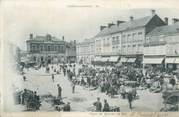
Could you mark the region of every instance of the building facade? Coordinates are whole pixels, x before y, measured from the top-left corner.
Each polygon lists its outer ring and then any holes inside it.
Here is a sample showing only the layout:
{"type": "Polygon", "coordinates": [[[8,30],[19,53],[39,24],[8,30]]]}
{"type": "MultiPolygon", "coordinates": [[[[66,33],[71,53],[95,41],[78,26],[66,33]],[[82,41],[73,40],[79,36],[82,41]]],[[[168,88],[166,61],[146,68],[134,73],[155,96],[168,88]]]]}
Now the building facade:
{"type": "Polygon", "coordinates": [[[147,34],[151,31],[156,27],[166,25],[166,23],[157,15],[156,15],[154,10],[152,10],[152,14],[149,16],[144,17],[137,19],[132,18],[134,17],[130,17],[130,20],[127,22],[121,21],[117,21],[117,23],[116,24],[112,23],[109,23],[108,26],[101,26],[101,30],[100,31],[95,37],[95,56],[98,57],[103,58],[100,60],[109,61],[113,58],[114,61],[114,57],[117,59],[120,55],[121,62],[135,62],[142,63],[143,51],[143,44],[145,41],[146,34],[147,34]]]}
{"type": "Polygon", "coordinates": [[[95,45],[94,44],[94,39],[92,38],[90,39],[86,39],[82,42],[77,44],[77,61],[78,63],[89,64],[93,62],[94,60],[95,47],[94,49],[95,45]]]}
{"type": "MultiPolygon", "coordinates": [[[[144,64],[162,65],[163,67],[171,69],[179,69],[179,23],[175,22],[171,25],[157,27],[147,35],[145,44],[144,45],[144,64]]],[[[173,20],[175,20],[174,18],[173,20]]]]}
{"type": "Polygon", "coordinates": [[[66,62],[69,63],[75,63],[76,61],[76,54],[77,56],[76,51],[76,40],[70,42],[66,42],[66,62]]]}
{"type": "Polygon", "coordinates": [[[58,39],[55,37],[53,37],[49,34],[48,34],[45,36],[38,36],[34,37],[33,34],[30,34],[30,39],[26,41],[27,45],[28,58],[31,62],[46,63],[50,63],[65,62],[66,60],[66,54],[65,56],[66,48],[64,38],[63,36],[62,39],[58,39]]]}

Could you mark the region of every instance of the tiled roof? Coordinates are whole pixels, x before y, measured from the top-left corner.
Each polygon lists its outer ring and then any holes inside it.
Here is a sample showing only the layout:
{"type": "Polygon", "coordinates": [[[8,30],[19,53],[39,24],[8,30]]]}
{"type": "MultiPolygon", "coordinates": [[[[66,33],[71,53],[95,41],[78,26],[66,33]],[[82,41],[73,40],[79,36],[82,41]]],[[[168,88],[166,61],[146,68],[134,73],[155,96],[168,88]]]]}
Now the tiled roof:
{"type": "Polygon", "coordinates": [[[168,25],[157,27],[153,30],[146,35],[148,36],[154,36],[165,35],[179,33],[179,23],[176,23],[172,25],[168,25]]]}
{"type": "Polygon", "coordinates": [[[118,25],[120,26],[114,25],[109,28],[108,27],[103,29],[103,30],[98,33],[95,37],[105,36],[111,34],[126,30],[131,29],[137,28],[138,27],[142,27],[146,25],[154,16],[157,16],[155,15],[151,16],[147,16],[142,18],[137,19],[133,19],[133,21],[125,22],[118,25]]]}

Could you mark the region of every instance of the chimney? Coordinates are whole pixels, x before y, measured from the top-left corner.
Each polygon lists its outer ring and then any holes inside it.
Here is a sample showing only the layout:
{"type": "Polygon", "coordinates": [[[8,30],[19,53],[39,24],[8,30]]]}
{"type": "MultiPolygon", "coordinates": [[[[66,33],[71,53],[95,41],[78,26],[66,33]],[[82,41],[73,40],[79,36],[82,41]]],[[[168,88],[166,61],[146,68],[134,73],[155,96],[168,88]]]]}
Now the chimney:
{"type": "Polygon", "coordinates": [[[117,26],[119,26],[119,24],[126,22],[124,21],[117,20],[117,26]]]}
{"type": "Polygon", "coordinates": [[[178,18],[174,18],[172,19],[173,23],[171,24],[176,24],[174,23],[179,22],[179,19],[178,18]]]}
{"type": "Polygon", "coordinates": [[[30,33],[29,38],[32,39],[33,39],[33,35],[34,34],[30,33]]]}
{"type": "Polygon", "coordinates": [[[166,25],[168,25],[168,18],[166,16],[164,19],[166,25]]]}
{"type": "Polygon", "coordinates": [[[130,21],[133,21],[134,17],[132,16],[130,16],[130,21]]]}
{"type": "Polygon", "coordinates": [[[151,11],[152,16],[156,15],[155,14],[155,10],[153,8],[151,11]]]}
{"type": "Polygon", "coordinates": [[[52,38],[50,34],[47,34],[46,36],[47,40],[51,40],[52,38]]]}
{"type": "Polygon", "coordinates": [[[64,41],[64,36],[62,36],[62,40],[64,41]]]}
{"type": "Polygon", "coordinates": [[[113,23],[109,23],[108,25],[108,29],[109,28],[114,25],[116,24],[113,23]]]}
{"type": "Polygon", "coordinates": [[[105,28],[107,27],[105,26],[100,26],[100,31],[101,31],[105,28]]]}

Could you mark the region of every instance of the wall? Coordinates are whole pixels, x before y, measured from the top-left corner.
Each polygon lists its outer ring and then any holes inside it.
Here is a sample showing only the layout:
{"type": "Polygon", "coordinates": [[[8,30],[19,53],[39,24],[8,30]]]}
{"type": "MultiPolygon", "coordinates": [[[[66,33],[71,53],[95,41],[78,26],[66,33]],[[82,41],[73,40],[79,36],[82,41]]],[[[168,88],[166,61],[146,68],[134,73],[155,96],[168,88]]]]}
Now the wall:
{"type": "Polygon", "coordinates": [[[152,46],[144,47],[144,56],[153,55],[166,55],[166,48],[167,50],[166,45],[159,45],[157,46],[152,46]]]}
{"type": "Polygon", "coordinates": [[[143,53],[143,42],[145,38],[145,28],[143,27],[144,28],[133,29],[135,30],[123,31],[122,34],[122,39],[121,37],[122,43],[122,53],[123,55],[134,54],[139,54],[143,53]]]}

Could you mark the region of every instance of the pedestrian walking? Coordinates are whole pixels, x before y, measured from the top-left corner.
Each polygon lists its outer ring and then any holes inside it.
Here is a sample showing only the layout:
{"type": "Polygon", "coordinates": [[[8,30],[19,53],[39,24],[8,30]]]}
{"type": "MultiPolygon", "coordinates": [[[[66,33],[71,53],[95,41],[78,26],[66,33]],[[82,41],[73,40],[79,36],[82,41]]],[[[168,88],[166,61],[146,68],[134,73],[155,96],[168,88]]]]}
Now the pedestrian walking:
{"type": "Polygon", "coordinates": [[[96,108],[96,112],[101,112],[102,107],[102,103],[100,102],[100,98],[98,97],[96,102],[93,103],[93,104],[96,108]]]}
{"type": "Polygon", "coordinates": [[[61,97],[62,89],[61,87],[60,84],[57,84],[58,92],[58,97],[61,98],[62,96],[61,97]]]}
{"type": "Polygon", "coordinates": [[[110,110],[109,104],[108,103],[106,99],[105,98],[104,103],[103,112],[109,112],[110,110]]]}

